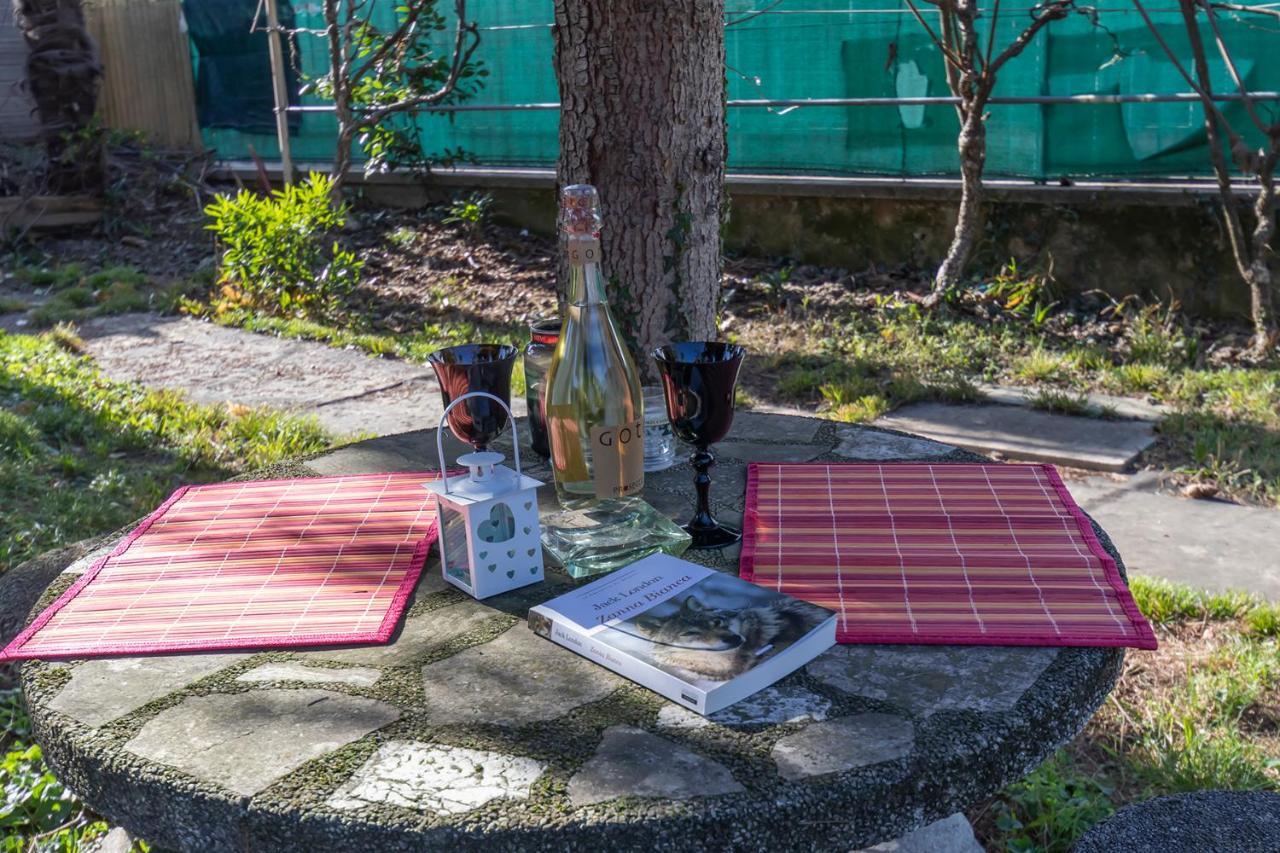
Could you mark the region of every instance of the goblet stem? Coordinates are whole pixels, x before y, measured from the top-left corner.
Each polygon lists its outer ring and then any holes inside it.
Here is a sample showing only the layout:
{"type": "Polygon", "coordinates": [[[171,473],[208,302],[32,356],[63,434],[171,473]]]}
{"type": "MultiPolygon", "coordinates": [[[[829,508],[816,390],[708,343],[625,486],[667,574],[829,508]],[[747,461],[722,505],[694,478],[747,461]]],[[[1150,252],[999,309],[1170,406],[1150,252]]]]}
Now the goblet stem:
{"type": "Polygon", "coordinates": [[[714,454],[707,448],[700,448],[691,453],[690,460],[696,471],[694,481],[697,499],[695,514],[687,526],[690,531],[715,529],[719,525],[711,513],[709,501],[709,490],[711,482],[709,471],[715,460],[714,454]]]}

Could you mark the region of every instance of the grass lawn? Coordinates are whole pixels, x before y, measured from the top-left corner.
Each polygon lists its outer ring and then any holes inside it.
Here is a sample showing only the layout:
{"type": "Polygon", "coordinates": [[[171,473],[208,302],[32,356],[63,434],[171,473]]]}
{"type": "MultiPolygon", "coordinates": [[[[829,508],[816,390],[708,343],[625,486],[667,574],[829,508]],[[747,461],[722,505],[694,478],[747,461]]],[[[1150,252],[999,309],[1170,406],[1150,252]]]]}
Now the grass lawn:
{"type": "MultiPolygon", "coordinates": [[[[1252,365],[1240,357],[1241,327],[1184,317],[1171,305],[1068,292],[1044,272],[1008,266],[973,281],[944,312],[926,312],[917,300],[928,279],[918,270],[852,272],[731,257],[722,283],[719,333],[748,347],[752,367],[742,377],[742,401],[800,406],[832,419],[863,423],[918,399],[962,402],[975,399],[977,382],[1032,386],[1037,407],[1059,412],[1107,417],[1109,410],[1086,407],[1082,394],[1096,392],[1156,400],[1173,409],[1159,426],[1159,440],[1139,464],[1171,472],[1177,482],[1205,484],[1229,499],[1280,507],[1280,361],[1252,365]]],[[[321,322],[277,305],[230,297],[207,263],[180,280],[151,281],[129,265],[30,259],[13,269],[14,282],[45,294],[45,303],[30,316],[35,325],[139,309],[178,310],[228,325],[419,361],[439,346],[478,340],[523,343],[529,319],[555,310],[554,241],[488,223],[472,229],[448,226],[444,210],[399,213],[366,206],[356,210],[360,226],[342,235],[363,263],[363,281],[321,322]]]]}
{"type": "Polygon", "coordinates": [[[1132,310],[1107,340],[1068,333],[1071,328],[1035,328],[1026,318],[997,311],[989,319],[964,310],[938,314],[922,311],[912,299],[892,294],[858,299],[860,306],[842,315],[805,318],[801,310],[786,315],[756,304],[739,316],[728,336],[750,347],[756,366],[744,382],[747,398],[816,408],[821,416],[849,422],[866,422],[907,403],[923,400],[962,402],[977,399],[976,383],[1032,386],[1040,390],[1032,402],[1043,409],[1078,415],[1109,416],[1107,409],[1091,410],[1082,395],[1091,392],[1151,399],[1168,404],[1174,410],[1158,425],[1159,443],[1144,456],[1143,465],[1170,470],[1181,479],[1215,485],[1226,497],[1280,508],[1280,364],[1217,366],[1199,354],[1199,344],[1177,319],[1148,310],[1132,310]]]}
{"type": "Polygon", "coordinates": [[[1280,606],[1239,594],[1209,594],[1139,575],[1131,585],[1140,608],[1156,626],[1160,649],[1153,652],[1129,650],[1119,684],[1083,732],[1024,780],[1008,787],[995,799],[971,811],[970,817],[987,849],[1015,853],[1042,851],[1065,853],[1084,831],[1122,806],[1161,795],[1205,789],[1280,790],[1280,606]]]}

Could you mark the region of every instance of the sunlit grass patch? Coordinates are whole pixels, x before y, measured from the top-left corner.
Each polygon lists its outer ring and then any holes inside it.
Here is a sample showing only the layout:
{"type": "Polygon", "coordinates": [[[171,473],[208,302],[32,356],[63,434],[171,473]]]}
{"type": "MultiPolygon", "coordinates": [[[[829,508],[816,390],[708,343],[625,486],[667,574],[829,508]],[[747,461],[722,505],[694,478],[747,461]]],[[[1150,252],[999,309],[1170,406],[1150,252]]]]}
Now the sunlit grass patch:
{"type": "Polygon", "coordinates": [[[1280,789],[1280,647],[1276,636],[1280,607],[1252,595],[1236,592],[1210,592],[1156,578],[1134,576],[1130,585],[1139,607],[1157,627],[1158,651],[1128,651],[1119,683],[1082,734],[1021,781],[1005,789],[994,801],[970,813],[988,849],[1066,852],[1084,831],[1122,806],[1161,795],[1196,790],[1280,789]]]}
{"type": "Polygon", "coordinates": [[[1168,368],[1163,365],[1142,363],[1129,363],[1115,367],[1106,373],[1105,385],[1120,393],[1140,396],[1155,392],[1165,391],[1171,383],[1172,375],[1168,368]]]}
{"type": "Polygon", "coordinates": [[[323,449],[333,440],[315,421],[254,407],[194,404],[178,393],[109,380],[89,360],[68,350],[66,329],[61,337],[0,334],[0,491],[7,509],[0,516],[0,572],[46,548],[118,528],[148,511],[175,487],[185,482],[214,479],[323,449]]]}
{"type": "Polygon", "coordinates": [[[1092,416],[1100,413],[1090,405],[1087,395],[1050,390],[1041,390],[1028,400],[1030,407],[1039,410],[1053,413],[1077,416],[1092,416]]]}
{"type": "Polygon", "coordinates": [[[1012,374],[1026,383],[1052,383],[1067,377],[1071,374],[1072,361],[1061,354],[1037,347],[1024,355],[1015,359],[1012,366],[1012,374]]]}

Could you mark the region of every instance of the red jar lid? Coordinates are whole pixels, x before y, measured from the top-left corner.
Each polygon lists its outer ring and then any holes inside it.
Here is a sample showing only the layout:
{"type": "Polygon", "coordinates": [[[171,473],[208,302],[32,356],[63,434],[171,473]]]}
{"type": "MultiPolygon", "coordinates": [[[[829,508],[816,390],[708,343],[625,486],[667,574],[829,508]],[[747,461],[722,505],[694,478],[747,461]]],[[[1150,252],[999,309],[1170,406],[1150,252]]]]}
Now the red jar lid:
{"type": "Polygon", "coordinates": [[[530,322],[531,342],[546,345],[554,345],[558,343],[561,326],[561,318],[545,318],[530,322]]]}

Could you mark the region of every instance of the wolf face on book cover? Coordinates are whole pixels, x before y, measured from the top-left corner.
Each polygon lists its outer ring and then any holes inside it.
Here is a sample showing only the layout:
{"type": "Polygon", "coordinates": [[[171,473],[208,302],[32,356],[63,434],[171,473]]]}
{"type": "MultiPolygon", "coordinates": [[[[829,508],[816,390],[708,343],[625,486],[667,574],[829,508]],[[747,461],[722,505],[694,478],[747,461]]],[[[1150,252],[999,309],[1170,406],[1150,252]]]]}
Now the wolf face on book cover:
{"type": "Polygon", "coordinates": [[[730,575],[711,572],[687,589],[636,615],[604,625],[592,637],[630,656],[672,673],[704,689],[735,678],[777,655],[831,617],[828,610],[744,582],[730,575]]]}

